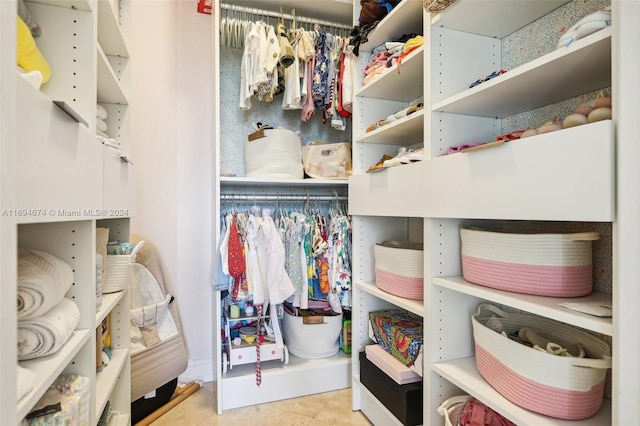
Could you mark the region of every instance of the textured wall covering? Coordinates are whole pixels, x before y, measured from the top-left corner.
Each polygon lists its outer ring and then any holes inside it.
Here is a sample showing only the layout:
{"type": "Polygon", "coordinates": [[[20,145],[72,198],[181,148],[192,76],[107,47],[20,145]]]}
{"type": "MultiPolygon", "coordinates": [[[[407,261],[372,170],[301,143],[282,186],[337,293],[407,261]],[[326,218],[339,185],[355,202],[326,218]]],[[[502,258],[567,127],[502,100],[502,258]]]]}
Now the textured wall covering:
{"type": "MultiPolygon", "coordinates": [[[[582,18],[610,4],[609,0],[576,0],[560,7],[548,15],[541,18],[524,28],[502,39],[502,61],[504,69],[512,69],[551,52],[555,51],[560,36],[582,18]]],[[[565,223],[509,222],[504,227],[515,230],[526,230],[567,231],[574,232],[595,231],[600,233],[601,239],[593,243],[594,261],[594,287],[596,291],[611,292],[612,232],[611,224],[591,223],[565,223]]],[[[524,113],[505,118],[502,123],[505,132],[517,129],[534,128],[553,120],[562,120],[574,110],[576,105],[596,98],[597,91],[524,113]]]]}
{"type": "Polygon", "coordinates": [[[313,140],[323,140],[328,143],[337,142],[351,141],[351,120],[347,119],[347,126],[345,131],[339,131],[330,126],[330,117],[324,125],[322,121],[322,114],[317,111],[312,118],[305,123],[300,120],[300,110],[288,111],[281,108],[282,95],[276,97],[272,103],[261,102],[256,99],[252,99],[252,109],[244,111],[239,108],[240,76],[240,65],[243,51],[238,49],[221,49],[220,54],[220,100],[221,137],[220,152],[221,156],[220,167],[220,175],[233,174],[240,176],[245,176],[244,157],[244,145],[248,134],[254,130],[253,123],[258,122],[267,123],[274,127],[280,126],[300,133],[303,144],[313,140]]]}
{"type": "MultiPolygon", "coordinates": [[[[559,7],[554,11],[506,37],[502,41],[502,69],[510,70],[556,50],[557,43],[561,36],[582,18],[610,4],[610,0],[576,0],[559,7]]],[[[596,98],[597,91],[581,95],[581,96],[510,117],[505,118],[503,122],[504,133],[517,129],[536,128],[549,121],[557,120],[562,121],[567,115],[571,114],[577,105],[596,98]]]]}

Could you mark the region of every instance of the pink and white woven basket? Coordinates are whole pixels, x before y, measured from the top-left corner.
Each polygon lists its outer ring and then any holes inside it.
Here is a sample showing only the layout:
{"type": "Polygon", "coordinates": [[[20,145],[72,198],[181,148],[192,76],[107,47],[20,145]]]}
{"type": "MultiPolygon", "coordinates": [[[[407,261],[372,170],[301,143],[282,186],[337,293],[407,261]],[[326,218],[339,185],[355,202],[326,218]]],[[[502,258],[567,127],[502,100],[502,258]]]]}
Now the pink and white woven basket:
{"type": "Polygon", "coordinates": [[[384,243],[375,245],[374,250],[376,283],[377,287],[386,292],[404,298],[415,300],[423,300],[424,290],[424,280],[423,282],[424,266],[422,244],[418,243],[391,241],[385,241],[384,243]]]}
{"type": "Polygon", "coordinates": [[[593,288],[592,257],[592,241],[599,239],[598,232],[570,233],[515,233],[464,228],[460,232],[462,247],[462,262],[463,278],[472,283],[502,290],[533,295],[560,297],[576,297],[590,294],[593,288]]]}
{"type": "Polygon", "coordinates": [[[593,335],[559,322],[531,315],[508,313],[490,304],[481,304],[472,319],[476,353],[476,367],[483,378],[508,400],[526,409],[549,416],[562,419],[573,420],[585,419],[598,413],[602,403],[606,374],[612,364],[610,347],[606,342],[593,335]],[[512,340],[486,326],[488,319],[493,317],[497,319],[506,333],[511,334],[523,327],[527,327],[553,339],[563,347],[580,342],[587,356],[583,358],[559,356],[538,350],[512,340]]]}

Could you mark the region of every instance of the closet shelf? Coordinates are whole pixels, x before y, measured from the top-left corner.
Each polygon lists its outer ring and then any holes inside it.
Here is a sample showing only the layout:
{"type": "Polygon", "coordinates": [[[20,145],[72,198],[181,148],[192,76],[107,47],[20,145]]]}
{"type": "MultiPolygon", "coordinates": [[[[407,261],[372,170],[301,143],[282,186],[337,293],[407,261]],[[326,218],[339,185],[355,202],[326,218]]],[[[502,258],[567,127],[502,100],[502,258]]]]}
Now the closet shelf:
{"type": "Polygon", "coordinates": [[[495,1],[457,0],[442,12],[434,16],[431,21],[432,25],[500,39],[536,20],[569,1],[570,0],[529,0],[513,2],[507,1],[495,1]]]}
{"type": "Polygon", "coordinates": [[[112,357],[108,365],[105,366],[103,370],[97,373],[96,378],[96,413],[96,417],[93,423],[96,425],[104,408],[112,393],[117,381],[117,379],[129,359],[129,349],[117,349],[112,351],[112,357]]]}
{"type": "Polygon", "coordinates": [[[568,47],[556,50],[486,82],[457,94],[433,105],[432,111],[488,117],[503,118],[527,111],[607,87],[611,86],[611,40],[612,28],[608,27],[573,43],[568,47]]]}
{"type": "Polygon", "coordinates": [[[411,33],[423,34],[422,20],[423,12],[422,0],[403,0],[382,20],[378,24],[367,36],[368,41],[361,44],[360,51],[371,51],[376,47],[388,41],[397,39],[403,35],[411,33]]]}
{"type": "Polygon", "coordinates": [[[602,302],[612,303],[612,295],[608,294],[595,292],[587,296],[574,298],[561,298],[527,295],[498,290],[473,284],[467,281],[462,276],[442,277],[433,279],[433,284],[451,290],[512,307],[599,333],[613,337],[613,326],[611,318],[603,318],[575,312],[557,304],[564,302],[581,302],[585,303],[602,302]]]}
{"type": "Polygon", "coordinates": [[[114,71],[108,58],[105,54],[101,45],[97,45],[97,101],[100,103],[129,104],[128,96],[125,93],[114,71]]]}
{"type": "Polygon", "coordinates": [[[53,100],[52,102],[57,106],[70,117],[75,121],[89,128],[89,123],[70,105],[63,101],[53,100]]]}
{"type": "Polygon", "coordinates": [[[471,357],[433,364],[433,371],[497,411],[518,425],[555,426],[574,426],[578,423],[582,426],[603,426],[611,424],[611,402],[605,399],[600,410],[595,416],[578,422],[558,419],[538,414],[522,408],[510,402],[490,386],[478,372],[476,368],[475,357],[471,357]]]}
{"type": "Polygon", "coordinates": [[[332,357],[319,359],[302,359],[290,354],[288,364],[284,365],[278,360],[261,363],[262,382],[260,388],[255,385],[255,364],[239,365],[228,371],[221,379],[221,391],[222,403],[225,410],[246,406],[246,401],[250,400],[254,404],[258,404],[347,388],[351,385],[351,356],[340,351],[332,357]],[[292,384],[304,384],[304,386],[293,386],[292,384]],[[239,399],[238,395],[244,396],[239,399]]]}
{"type": "Polygon", "coordinates": [[[81,348],[94,334],[92,330],[83,329],[75,331],[61,349],[49,356],[32,360],[18,362],[22,367],[27,368],[33,372],[35,377],[35,382],[32,390],[18,402],[16,418],[23,419],[35,405],[53,382],[62,372],[65,366],[77,355],[81,348]]]}
{"type": "MultiPolygon", "coordinates": [[[[581,221],[606,222],[614,220],[615,205],[614,200],[615,177],[614,160],[614,123],[610,120],[597,122],[506,143],[497,147],[468,153],[459,153],[424,161],[424,171],[418,176],[423,186],[421,214],[425,217],[524,220],[581,221]]],[[[389,187],[388,192],[398,190],[395,186],[389,187]]],[[[416,174],[411,181],[419,179],[416,174]]]]}
{"type": "Polygon", "coordinates": [[[361,135],[355,138],[353,142],[368,143],[391,144],[395,145],[408,146],[424,142],[424,108],[407,116],[387,124],[379,128],[361,135]]]}
{"type": "Polygon", "coordinates": [[[102,304],[100,308],[96,314],[96,324],[100,324],[113,309],[120,301],[123,297],[127,290],[117,292],[113,293],[106,293],[102,295],[102,304]]]}
{"type": "Polygon", "coordinates": [[[423,97],[423,76],[424,46],[420,46],[404,58],[399,65],[395,65],[384,70],[381,74],[376,76],[369,82],[356,91],[355,96],[367,98],[374,98],[407,102],[423,97]]]}
{"type": "Polygon", "coordinates": [[[351,215],[402,217],[413,217],[420,218],[425,217],[423,213],[423,188],[425,184],[425,169],[427,165],[427,160],[385,169],[378,172],[353,175],[350,179],[349,190],[349,211],[351,215]]]}
{"type": "Polygon", "coordinates": [[[355,287],[367,293],[379,298],[387,301],[403,309],[405,309],[421,317],[425,314],[423,301],[413,300],[400,297],[394,295],[383,291],[378,288],[375,283],[356,282],[355,287]]]}
{"type": "Polygon", "coordinates": [[[119,23],[119,11],[113,9],[113,1],[102,0],[98,2],[98,43],[102,48],[106,55],[113,56],[129,57],[129,51],[119,23]]]}
{"type": "Polygon", "coordinates": [[[264,188],[271,188],[275,187],[279,188],[292,187],[323,187],[346,186],[348,182],[348,179],[271,179],[257,178],[235,177],[230,177],[220,176],[220,183],[222,187],[245,186],[264,188]]]}

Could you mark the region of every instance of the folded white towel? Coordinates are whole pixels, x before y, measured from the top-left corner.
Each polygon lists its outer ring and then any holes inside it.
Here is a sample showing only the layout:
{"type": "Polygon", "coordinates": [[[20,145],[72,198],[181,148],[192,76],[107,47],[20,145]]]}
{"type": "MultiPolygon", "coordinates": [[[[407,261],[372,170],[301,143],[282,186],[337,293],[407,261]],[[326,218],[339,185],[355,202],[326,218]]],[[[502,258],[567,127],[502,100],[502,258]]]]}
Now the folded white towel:
{"type": "Polygon", "coordinates": [[[77,304],[68,298],[63,298],[62,301],[44,315],[39,317],[18,321],[18,360],[26,360],[46,356],[58,351],[71,336],[79,323],[80,313],[77,304]]]}
{"type": "Polygon", "coordinates": [[[59,303],[73,284],[74,276],[71,266],[57,257],[42,251],[19,248],[18,253],[17,299],[19,320],[37,317],[42,315],[59,303]]]}
{"type": "Polygon", "coordinates": [[[105,121],[99,118],[96,118],[96,126],[97,130],[103,132],[107,132],[108,128],[107,125],[105,121]]]}
{"type": "Polygon", "coordinates": [[[106,120],[108,115],[106,109],[101,104],[97,104],[96,109],[96,117],[102,120],[106,120]]]}
{"type": "Polygon", "coordinates": [[[35,382],[36,376],[34,372],[17,364],[17,400],[20,400],[33,389],[35,382]]]}

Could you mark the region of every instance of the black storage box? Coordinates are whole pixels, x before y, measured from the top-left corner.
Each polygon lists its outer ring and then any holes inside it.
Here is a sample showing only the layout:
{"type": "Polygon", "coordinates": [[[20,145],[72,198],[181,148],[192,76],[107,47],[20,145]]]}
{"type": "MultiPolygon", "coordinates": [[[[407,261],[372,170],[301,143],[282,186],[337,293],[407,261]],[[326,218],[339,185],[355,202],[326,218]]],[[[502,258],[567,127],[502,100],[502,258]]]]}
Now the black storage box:
{"type": "Polygon", "coordinates": [[[359,353],[360,367],[360,382],[401,422],[406,426],[413,426],[423,424],[423,381],[401,385],[397,383],[368,359],[364,351],[359,353]]]}
{"type": "Polygon", "coordinates": [[[178,378],[174,378],[174,379],[156,389],[155,397],[148,398],[142,397],[137,400],[131,402],[131,424],[134,425],[139,422],[170,401],[177,387],[178,378]]]}

